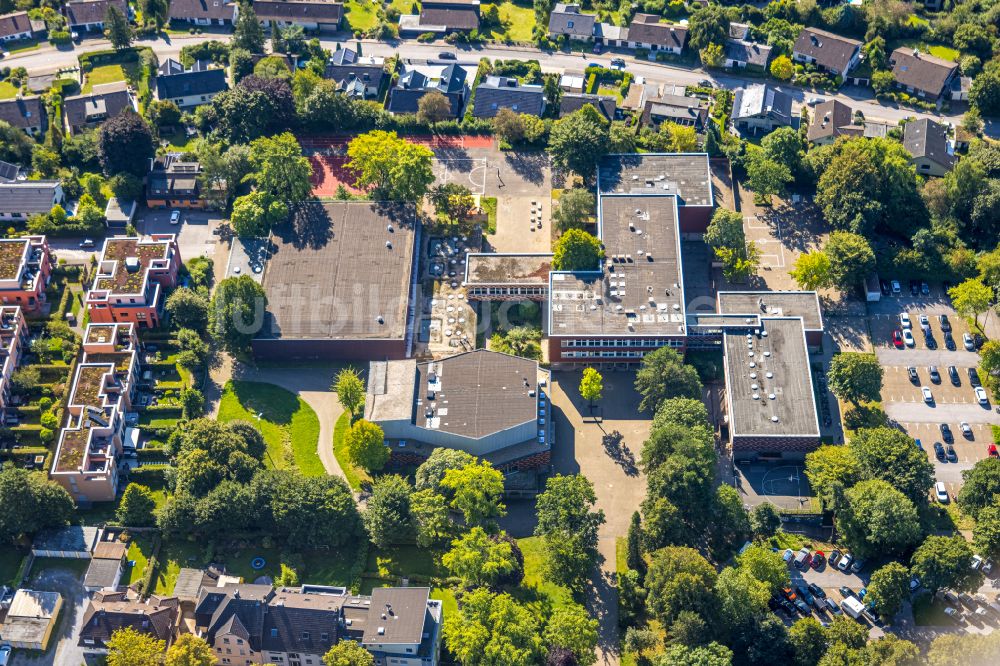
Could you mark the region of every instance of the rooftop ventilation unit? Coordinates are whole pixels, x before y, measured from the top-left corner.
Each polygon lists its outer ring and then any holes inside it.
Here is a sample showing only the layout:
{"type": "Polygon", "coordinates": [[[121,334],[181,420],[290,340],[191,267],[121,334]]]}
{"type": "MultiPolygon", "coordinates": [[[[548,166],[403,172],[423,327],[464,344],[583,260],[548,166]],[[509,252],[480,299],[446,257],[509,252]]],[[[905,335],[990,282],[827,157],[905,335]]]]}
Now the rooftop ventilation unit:
{"type": "Polygon", "coordinates": [[[140,262],[138,257],[126,257],[125,264],[127,271],[132,272],[138,271],[140,267],[140,262]]]}

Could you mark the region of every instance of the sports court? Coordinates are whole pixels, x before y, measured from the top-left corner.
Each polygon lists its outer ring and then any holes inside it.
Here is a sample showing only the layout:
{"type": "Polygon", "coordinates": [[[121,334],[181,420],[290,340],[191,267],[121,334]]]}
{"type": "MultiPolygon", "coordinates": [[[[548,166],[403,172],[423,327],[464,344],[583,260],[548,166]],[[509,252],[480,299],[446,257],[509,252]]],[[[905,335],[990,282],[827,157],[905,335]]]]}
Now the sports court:
{"type": "Polygon", "coordinates": [[[753,506],[767,501],[782,509],[811,509],[818,508],[812,495],[812,491],[802,464],[786,461],[769,462],[737,462],[737,486],[744,498],[744,503],[753,506]]]}
{"type": "Polygon", "coordinates": [[[762,221],[755,215],[743,217],[748,238],[757,244],[760,254],[760,265],[765,268],[786,268],[784,243],[782,237],[780,222],[776,221],[772,224],[762,221]]]}

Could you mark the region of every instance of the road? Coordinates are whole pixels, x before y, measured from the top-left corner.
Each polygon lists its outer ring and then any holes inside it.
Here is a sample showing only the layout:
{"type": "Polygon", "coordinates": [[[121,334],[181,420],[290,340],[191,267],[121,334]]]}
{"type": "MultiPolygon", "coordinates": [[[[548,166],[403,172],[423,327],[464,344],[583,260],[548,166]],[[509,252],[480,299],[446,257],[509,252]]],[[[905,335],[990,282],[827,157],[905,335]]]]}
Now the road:
{"type": "MultiPolygon", "coordinates": [[[[687,67],[635,59],[629,52],[610,52],[600,55],[558,52],[545,53],[529,47],[492,45],[477,47],[465,45],[457,51],[460,59],[478,60],[484,56],[492,59],[529,58],[541,60],[545,72],[583,71],[588,64],[594,62],[609,66],[611,57],[623,57],[627,63],[626,70],[650,83],[661,84],[692,85],[707,79],[727,88],[734,88],[759,81],[687,67]]],[[[907,117],[926,117],[958,124],[962,114],[923,113],[913,109],[878,103],[870,89],[848,86],[833,94],[811,91],[791,85],[777,85],[778,89],[789,93],[795,102],[795,113],[808,97],[823,101],[836,99],[863,113],[866,118],[896,122],[907,117]]],[[[3,61],[5,66],[23,66],[32,74],[44,74],[76,66],[78,56],[82,53],[110,48],[110,43],[103,39],[88,39],[75,46],[56,48],[46,44],[35,50],[8,55],[3,61]]],[[[363,53],[370,55],[390,56],[399,53],[413,59],[437,58],[443,50],[456,51],[455,47],[442,44],[424,44],[411,40],[388,42],[361,40],[363,53]]],[[[207,33],[200,35],[175,35],[136,41],[137,45],[150,46],[161,60],[167,57],[177,58],[182,47],[211,39],[228,42],[231,36],[226,33],[207,33]]],[[[325,49],[336,50],[337,46],[358,41],[345,34],[323,38],[319,41],[325,49]]],[[[1000,121],[987,120],[985,133],[993,137],[1000,137],[1000,121]]]]}

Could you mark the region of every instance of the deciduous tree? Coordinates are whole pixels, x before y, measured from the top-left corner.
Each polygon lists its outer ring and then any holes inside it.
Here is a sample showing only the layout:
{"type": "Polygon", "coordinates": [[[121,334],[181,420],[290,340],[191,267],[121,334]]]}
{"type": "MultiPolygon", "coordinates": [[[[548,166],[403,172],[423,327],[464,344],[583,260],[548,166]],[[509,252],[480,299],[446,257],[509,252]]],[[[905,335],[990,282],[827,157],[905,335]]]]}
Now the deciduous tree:
{"type": "Polygon", "coordinates": [[[518,565],[510,543],[504,540],[494,540],[480,527],[476,526],[461,537],[452,541],[450,550],[442,555],[442,564],[455,576],[461,579],[464,586],[469,587],[495,586],[500,578],[511,575],[518,565]]]}
{"type": "Polygon", "coordinates": [[[832,357],[828,374],[829,385],[834,394],[841,398],[849,401],[855,405],[862,401],[876,401],[881,399],[881,391],[883,375],[883,370],[874,354],[850,352],[843,352],[832,357]]]}
{"type": "Polygon", "coordinates": [[[311,198],[312,186],[310,180],[312,176],[312,168],[307,158],[303,156],[299,143],[291,133],[286,132],[275,136],[258,138],[251,143],[251,159],[255,169],[251,177],[256,184],[259,191],[264,191],[276,199],[285,202],[300,202],[311,198]]]}
{"type": "Polygon", "coordinates": [[[544,650],[538,622],[535,615],[507,594],[495,595],[483,587],[463,596],[459,609],[445,617],[443,632],[450,651],[461,664],[480,666],[513,666],[517,664],[538,663],[544,650]]]}
{"type": "Polygon", "coordinates": [[[597,498],[592,484],[584,475],[556,476],[548,478],[545,491],[539,495],[536,502],[537,522],[534,534],[543,538],[547,555],[545,567],[548,576],[574,589],[580,589],[597,560],[598,529],[606,521],[602,510],[592,510],[597,498]]]}
{"type": "Polygon", "coordinates": [[[146,486],[131,482],[126,488],[116,510],[116,517],[121,524],[130,527],[149,527],[155,524],[153,513],[156,504],[150,489],[146,486]]]}
{"type": "Polygon", "coordinates": [[[816,618],[809,616],[795,621],[789,629],[789,640],[793,649],[796,666],[816,666],[827,649],[827,642],[826,631],[816,618]]]}
{"type": "Polygon", "coordinates": [[[596,662],[595,648],[598,636],[597,632],[598,622],[589,615],[583,606],[573,603],[556,609],[549,618],[544,631],[543,637],[550,650],[554,648],[562,648],[570,650],[579,666],[590,666],[596,662]]]}
{"type": "Polygon", "coordinates": [[[941,536],[931,535],[915,550],[911,559],[911,572],[918,577],[926,588],[934,592],[944,588],[950,588],[960,591],[969,591],[979,587],[983,579],[982,573],[971,568],[973,552],[965,538],[961,535],[941,536]]]}
{"type": "Polygon", "coordinates": [[[167,299],[165,307],[175,325],[181,328],[191,329],[197,331],[205,331],[208,325],[209,307],[209,300],[191,288],[179,287],[173,291],[167,299]]]}
{"type": "Polygon", "coordinates": [[[880,479],[887,482],[905,495],[918,507],[924,503],[935,479],[933,466],[923,451],[917,447],[913,439],[905,433],[894,428],[880,427],[859,429],[851,440],[850,449],[858,463],[862,477],[868,479],[880,479]]]}
{"type": "Polygon", "coordinates": [[[592,367],[589,367],[584,369],[579,386],[580,396],[587,401],[592,409],[594,403],[602,398],[603,384],[603,379],[600,373],[592,367]]]}
{"type": "Polygon", "coordinates": [[[827,507],[832,507],[834,496],[834,490],[837,486],[841,489],[851,487],[862,478],[860,466],[852,451],[847,446],[837,445],[824,445],[806,455],[805,466],[806,475],[812,488],[827,507]]]}
{"type": "Polygon", "coordinates": [[[0,473],[0,541],[10,541],[22,535],[31,535],[44,528],[61,527],[66,524],[73,514],[74,506],[72,498],[60,485],[46,480],[44,476],[30,473],[26,470],[7,465],[0,473]]]}
{"type": "Polygon", "coordinates": [[[595,177],[597,163],[608,151],[610,141],[609,124],[592,106],[587,106],[555,122],[550,133],[548,149],[556,166],[568,169],[582,176],[586,182],[595,177]]]}
{"type": "Polygon", "coordinates": [[[159,666],[162,662],[166,646],[164,641],[155,639],[152,635],[140,632],[131,627],[125,627],[114,632],[106,643],[107,651],[106,659],[108,666],[159,666]]]}
{"type": "Polygon", "coordinates": [[[979,314],[989,309],[993,296],[992,290],[976,278],[972,278],[950,289],[948,293],[957,312],[964,316],[972,315],[977,326],[979,325],[978,318],[979,314]]]}
{"type": "Polygon", "coordinates": [[[374,666],[375,663],[374,656],[357,642],[350,640],[341,640],[328,651],[323,657],[324,666],[374,666]]]}
{"type": "Polygon", "coordinates": [[[891,618],[897,614],[902,607],[903,603],[909,600],[910,592],[909,588],[910,574],[905,566],[897,562],[891,562],[874,571],[867,587],[868,591],[867,601],[874,604],[875,611],[884,618],[891,618]]]}
{"type": "Polygon", "coordinates": [[[165,666],[214,666],[217,662],[211,647],[203,638],[189,633],[182,633],[171,645],[166,654],[164,662],[165,666]]]}
{"type": "Polygon", "coordinates": [[[366,388],[357,370],[351,366],[343,369],[339,372],[331,389],[337,394],[338,401],[353,417],[365,404],[366,388]]]}
{"type": "Polygon", "coordinates": [[[835,286],[845,290],[854,288],[863,283],[866,277],[874,270],[876,261],[874,253],[869,243],[863,236],[853,233],[842,231],[833,231],[824,247],[824,251],[830,262],[830,279],[835,286]]]}
{"type": "Polygon", "coordinates": [[[827,254],[820,250],[814,250],[799,255],[793,269],[788,273],[802,290],[815,290],[831,286],[833,282],[830,274],[831,263],[827,254]]]}
{"type": "Polygon", "coordinates": [[[845,492],[846,506],[838,512],[836,519],[837,526],[845,542],[850,545],[855,554],[865,557],[877,554],[898,554],[917,543],[921,535],[918,513],[913,504],[906,496],[883,480],[875,479],[860,482],[845,492]]]}
{"type": "Polygon", "coordinates": [[[994,497],[1000,494],[1000,458],[987,457],[975,463],[971,469],[962,472],[963,483],[956,499],[962,511],[977,519],[981,510],[985,507],[993,503],[994,497]]]}
{"type": "Polygon", "coordinates": [[[421,96],[418,102],[418,109],[417,116],[423,122],[431,124],[446,120],[452,116],[451,103],[447,97],[441,93],[436,91],[432,91],[421,96]]]}
{"type": "Polygon", "coordinates": [[[674,350],[668,347],[661,347],[643,357],[640,368],[636,374],[635,387],[642,397],[639,408],[643,411],[657,412],[661,404],[671,398],[700,398],[702,393],[702,385],[695,368],[683,363],[682,357],[674,350]]]}
{"type": "Polygon", "coordinates": [[[746,572],[755,579],[766,584],[771,593],[777,593],[788,584],[789,580],[788,568],[780,554],[765,546],[753,544],[737,556],[738,568],[746,572]]]}
{"type": "Polygon", "coordinates": [[[702,557],[696,550],[686,547],[667,547],[652,553],[650,565],[646,578],[646,585],[648,592],[647,602],[650,612],[663,621],[670,623],[682,610],[690,610],[703,615],[710,612],[714,606],[714,592],[717,575],[715,568],[702,557]]]}
{"type": "Polygon", "coordinates": [[[231,352],[247,350],[253,336],[261,329],[267,304],[267,297],[261,285],[248,275],[223,279],[217,287],[211,302],[210,329],[213,336],[222,348],[231,352]]]}
{"type": "Polygon", "coordinates": [[[140,178],[145,176],[149,169],[149,160],[154,154],[153,136],[147,123],[135,112],[126,109],[126,111],[105,121],[101,127],[99,134],[98,153],[102,168],[109,177],[122,172],[130,174],[140,178]]]}
{"type": "Polygon", "coordinates": [[[407,480],[398,475],[377,476],[372,485],[372,491],[362,515],[363,522],[373,544],[381,548],[397,544],[411,542],[415,534],[411,514],[411,498],[412,488],[407,480]]]}
{"type": "Polygon", "coordinates": [[[348,154],[351,159],[347,166],[355,175],[355,186],[371,192],[374,197],[397,201],[417,201],[425,195],[434,179],[432,166],[433,154],[428,147],[411,143],[391,132],[377,130],[355,137],[348,146],[348,154]]]}
{"type": "Polygon", "coordinates": [[[362,418],[353,424],[345,436],[345,440],[348,456],[354,464],[367,470],[376,471],[382,469],[389,459],[390,452],[384,441],[384,432],[379,426],[362,418]]]}
{"type": "Polygon", "coordinates": [[[772,60],[769,70],[772,76],[777,79],[783,81],[789,81],[794,73],[793,64],[787,55],[780,55],[772,60]]]}
{"type": "Polygon", "coordinates": [[[589,190],[582,188],[573,188],[564,190],[552,212],[552,219],[559,230],[564,232],[570,229],[582,229],[593,220],[595,211],[595,197],[589,190]]]}
{"type": "Polygon", "coordinates": [[[451,507],[462,513],[468,526],[491,525],[497,519],[506,514],[506,508],[501,499],[503,492],[503,475],[485,460],[477,464],[470,464],[458,469],[447,469],[440,483],[441,487],[449,491],[452,496],[451,507]]]}
{"type": "Polygon", "coordinates": [[[554,248],[553,269],[563,271],[595,271],[599,269],[599,263],[604,256],[604,251],[599,240],[592,235],[579,229],[569,229],[557,241],[554,248]]]}

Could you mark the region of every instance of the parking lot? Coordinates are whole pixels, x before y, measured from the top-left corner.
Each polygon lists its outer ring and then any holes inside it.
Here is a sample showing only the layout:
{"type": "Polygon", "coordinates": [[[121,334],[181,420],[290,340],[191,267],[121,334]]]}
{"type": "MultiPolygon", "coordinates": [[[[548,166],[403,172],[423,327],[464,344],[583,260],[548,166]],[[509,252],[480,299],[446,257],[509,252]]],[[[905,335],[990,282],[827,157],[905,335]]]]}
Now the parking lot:
{"type": "Polygon", "coordinates": [[[213,232],[222,222],[217,213],[202,211],[181,210],[180,223],[175,225],[170,224],[171,209],[142,209],[136,215],[136,227],[141,236],[162,233],[171,233],[177,235],[178,246],[182,260],[186,261],[197,256],[214,257],[218,243],[218,238],[213,232]]]}

